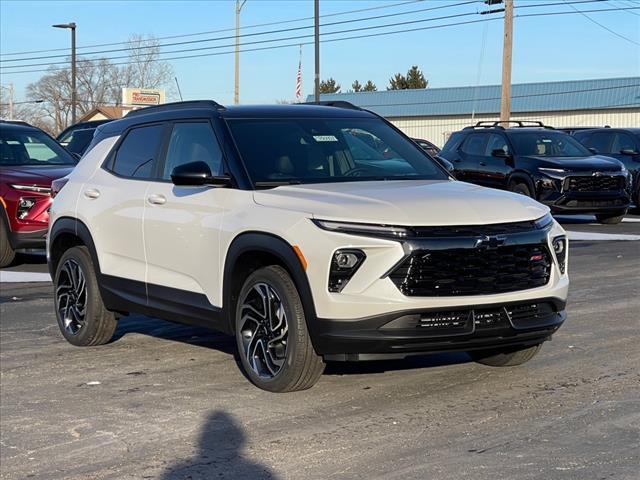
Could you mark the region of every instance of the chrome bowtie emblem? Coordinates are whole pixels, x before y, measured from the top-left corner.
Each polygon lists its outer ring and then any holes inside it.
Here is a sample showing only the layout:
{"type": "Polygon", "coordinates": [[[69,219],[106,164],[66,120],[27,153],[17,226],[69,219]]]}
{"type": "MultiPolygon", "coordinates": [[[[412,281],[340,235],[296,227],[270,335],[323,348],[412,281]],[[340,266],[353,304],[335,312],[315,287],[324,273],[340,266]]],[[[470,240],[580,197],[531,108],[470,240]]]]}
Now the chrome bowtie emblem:
{"type": "Polygon", "coordinates": [[[593,171],[592,176],[596,177],[600,177],[604,175],[602,172],[594,172],[593,171]]]}
{"type": "Polygon", "coordinates": [[[501,235],[495,236],[486,236],[486,235],[475,239],[476,241],[475,248],[481,248],[494,249],[504,244],[506,240],[506,236],[501,235]]]}

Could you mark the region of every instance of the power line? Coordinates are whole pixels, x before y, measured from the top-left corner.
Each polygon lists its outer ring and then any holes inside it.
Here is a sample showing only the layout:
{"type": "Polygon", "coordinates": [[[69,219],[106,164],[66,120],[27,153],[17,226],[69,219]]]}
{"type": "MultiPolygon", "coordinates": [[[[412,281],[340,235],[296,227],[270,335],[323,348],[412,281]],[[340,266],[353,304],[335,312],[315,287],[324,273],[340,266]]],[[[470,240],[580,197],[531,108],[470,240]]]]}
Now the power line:
{"type": "MultiPolygon", "coordinates": [[[[350,36],[341,38],[321,40],[321,43],[328,43],[347,40],[376,37],[442,28],[451,27],[500,20],[500,17],[489,17],[476,20],[472,20],[425,27],[420,27],[409,29],[396,30],[389,32],[381,32],[370,34],[350,36]]],[[[235,51],[209,53],[163,58],[157,60],[159,61],[166,61],[188,59],[231,54],[235,51]]],[[[287,44],[264,47],[260,47],[240,50],[243,52],[260,51],[292,47],[299,47],[299,45],[310,45],[314,42],[297,42],[287,44]]],[[[542,13],[518,14],[513,16],[518,18],[558,15],[567,15],[576,14],[579,12],[546,12],[542,13]]],[[[2,72],[3,75],[23,73],[37,73],[44,72],[55,73],[65,69],[39,69],[35,70],[20,70],[16,71],[2,72]]],[[[592,13],[612,11],[619,11],[622,9],[615,8],[611,9],[602,9],[588,10],[587,12],[592,13]]],[[[137,62],[119,62],[111,64],[114,66],[132,64],[137,62]]],[[[629,7],[626,9],[640,9],[640,7],[629,7]]]]}
{"type": "MultiPolygon", "coordinates": [[[[156,48],[203,43],[224,40],[235,39],[236,35],[228,35],[228,36],[159,44],[137,46],[129,46],[124,48],[87,52],[83,55],[96,55],[106,53],[111,53],[129,51],[139,51],[143,49],[156,48]]],[[[468,0],[463,2],[446,5],[442,5],[415,10],[360,18],[326,23],[319,25],[323,27],[359,22],[424,12],[436,10],[475,3],[476,0],[468,0]]],[[[241,38],[274,34],[302,30],[313,28],[313,25],[302,26],[259,32],[242,34],[238,36],[241,38]]],[[[33,57],[26,57],[14,59],[0,60],[0,63],[67,57],[67,54],[56,55],[33,57]]],[[[582,0],[577,3],[589,3],[602,0],[582,0]]],[[[15,67],[38,66],[47,64],[32,64],[30,65],[18,65],[15,67]]],[[[128,58],[125,56],[111,58],[128,58]]],[[[177,53],[177,51],[162,53],[177,53]]]]}
{"type": "MultiPolygon", "coordinates": [[[[637,42],[613,30],[588,16],[586,12],[580,10],[572,4],[565,2],[570,7],[593,23],[604,29],[609,32],[618,37],[635,45],[640,46],[640,43],[637,42]]],[[[630,7],[629,10],[636,8],[634,7],[630,7]]],[[[619,9],[622,10],[626,10],[628,9],[619,9]]]]}
{"type": "MultiPolygon", "coordinates": [[[[473,16],[477,14],[476,12],[465,12],[451,15],[399,22],[348,29],[329,32],[325,32],[323,36],[399,26],[443,20],[468,16],[473,16]]],[[[313,33],[295,36],[283,37],[273,39],[259,40],[243,43],[243,46],[303,39],[312,37],[313,33]]],[[[169,55],[173,54],[233,47],[235,44],[230,44],[209,46],[160,52],[159,55],[169,55]]],[[[2,73],[16,73],[6,69],[35,67],[40,66],[67,65],[67,61],[59,62],[35,63],[29,64],[0,66],[0,70],[5,71],[2,73]]],[[[84,59],[78,59],[78,63],[83,63],[99,60],[117,60],[130,58],[129,54],[120,56],[84,59]]],[[[399,14],[392,14],[362,19],[358,19],[325,24],[322,26],[327,26],[398,15],[399,14]]],[[[279,33],[294,30],[304,29],[310,27],[298,27],[294,29],[286,29],[268,32],[261,32],[253,34],[248,34],[245,36],[250,36],[271,33],[279,33]]],[[[563,5],[563,3],[557,3],[553,4],[543,4],[527,5],[519,8],[527,8],[552,5],[563,5]]],[[[598,2],[602,0],[583,0],[576,3],[589,3],[598,2]]],[[[211,41],[215,39],[209,39],[207,40],[199,40],[195,42],[211,41]]],[[[235,38],[233,37],[221,37],[218,39],[235,38]]],[[[160,58],[157,60],[169,60],[169,58],[160,58]]],[[[242,51],[254,51],[249,48],[242,51]]],[[[555,12],[559,14],[562,12],[555,12]]]]}
{"type": "MultiPolygon", "coordinates": [[[[410,0],[396,3],[347,11],[320,15],[321,18],[344,15],[388,8],[420,2],[424,0],[410,0]]],[[[158,37],[157,40],[160,40],[189,37],[208,34],[225,32],[230,31],[235,31],[234,27],[201,32],[158,37]]],[[[315,17],[301,17],[303,18],[292,19],[244,26],[243,29],[248,29],[260,27],[291,23],[308,20],[313,20],[315,17]]],[[[5,53],[1,53],[0,56],[9,56],[38,53],[42,53],[60,51],[69,51],[69,48],[63,48],[5,53]]],[[[129,41],[122,41],[120,42],[115,42],[80,46],[76,49],[81,49],[121,45],[126,45],[130,43],[129,41]]]]}

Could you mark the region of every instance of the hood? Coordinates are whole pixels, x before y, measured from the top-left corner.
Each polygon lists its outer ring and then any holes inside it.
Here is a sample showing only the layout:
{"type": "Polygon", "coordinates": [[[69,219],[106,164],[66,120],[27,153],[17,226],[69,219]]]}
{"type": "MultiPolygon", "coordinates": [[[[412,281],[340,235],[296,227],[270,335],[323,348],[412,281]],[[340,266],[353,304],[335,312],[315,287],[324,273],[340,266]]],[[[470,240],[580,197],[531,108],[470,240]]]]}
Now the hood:
{"type": "Polygon", "coordinates": [[[525,196],[504,191],[486,188],[458,181],[421,181],[356,182],[284,186],[254,192],[254,201],[261,205],[303,212],[317,218],[366,223],[413,226],[448,225],[468,225],[512,222],[538,219],[550,211],[547,207],[525,196]]]}
{"type": "Polygon", "coordinates": [[[60,165],[56,166],[22,166],[0,167],[0,173],[3,182],[10,183],[17,183],[31,185],[45,186],[49,187],[53,180],[66,176],[73,170],[74,165],[60,165]]]}
{"type": "Polygon", "coordinates": [[[597,155],[582,157],[559,157],[535,156],[525,157],[535,160],[538,167],[547,168],[561,168],[573,171],[600,171],[619,172],[622,168],[622,163],[614,158],[597,155]]]}

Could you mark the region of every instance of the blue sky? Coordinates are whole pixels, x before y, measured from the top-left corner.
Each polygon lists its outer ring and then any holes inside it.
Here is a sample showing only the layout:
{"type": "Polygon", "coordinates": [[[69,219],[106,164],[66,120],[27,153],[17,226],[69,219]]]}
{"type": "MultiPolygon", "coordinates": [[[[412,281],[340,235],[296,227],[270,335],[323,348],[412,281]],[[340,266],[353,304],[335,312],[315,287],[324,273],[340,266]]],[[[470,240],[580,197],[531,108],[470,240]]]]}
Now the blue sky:
{"type": "MultiPolygon", "coordinates": [[[[39,2],[0,0],[0,54],[67,47],[70,35],[65,31],[51,28],[50,24],[76,21],[79,46],[124,41],[132,34],[149,34],[161,37],[230,28],[234,26],[234,1],[55,1],[39,2]]],[[[415,64],[423,70],[431,87],[457,86],[500,83],[501,74],[502,19],[488,22],[321,44],[321,77],[334,77],[346,90],[356,78],[362,83],[370,78],[381,90],[387,86],[389,77],[415,64]]],[[[632,76],[640,75],[640,47],[622,39],[596,25],[580,14],[516,18],[514,33],[513,83],[632,76]]],[[[293,98],[298,61],[298,47],[291,47],[241,54],[241,103],[266,103],[293,98]]],[[[213,98],[222,103],[231,103],[233,96],[233,55],[219,55],[171,62],[186,99],[213,98]]],[[[242,9],[241,22],[245,26],[313,16],[313,2],[309,0],[248,0],[242,9]]],[[[479,0],[471,4],[373,20],[325,27],[324,32],[451,15],[487,9],[479,0]]],[[[640,10],[589,14],[594,20],[640,44],[640,10]]],[[[322,18],[322,23],[446,6],[464,1],[424,0],[397,6],[322,18]]],[[[320,0],[321,15],[400,3],[400,0],[320,0]]],[[[545,6],[516,9],[516,14],[574,11],[560,0],[514,0],[517,8],[541,3],[545,6]]],[[[326,38],[422,27],[430,25],[488,18],[477,14],[458,18],[330,36],[326,38]]],[[[41,73],[0,75],[0,82],[5,86],[11,81],[15,87],[17,100],[24,98],[25,85],[38,79],[41,73]]],[[[303,46],[303,94],[313,93],[313,45],[303,46]]],[[[573,5],[580,10],[640,6],[638,0],[609,0],[595,3],[573,5]]],[[[311,20],[277,26],[246,29],[245,33],[282,28],[311,25],[311,20]]],[[[232,31],[171,40],[165,42],[228,36],[232,31]]],[[[279,34],[284,36],[314,33],[310,29],[279,34]]],[[[211,42],[194,45],[169,47],[173,49],[216,45],[211,42]]],[[[276,38],[272,35],[250,39],[276,38]]],[[[216,44],[233,43],[226,39],[216,44]]]]}

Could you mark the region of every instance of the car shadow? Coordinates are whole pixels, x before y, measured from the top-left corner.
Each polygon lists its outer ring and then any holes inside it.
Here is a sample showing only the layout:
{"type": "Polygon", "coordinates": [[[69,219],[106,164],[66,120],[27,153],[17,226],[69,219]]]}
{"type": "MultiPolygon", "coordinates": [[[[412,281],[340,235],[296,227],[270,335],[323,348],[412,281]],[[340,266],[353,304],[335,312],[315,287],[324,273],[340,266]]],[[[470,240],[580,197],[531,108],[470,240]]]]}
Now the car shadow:
{"type": "Polygon", "coordinates": [[[246,435],[242,428],[231,415],[223,411],[215,411],[209,415],[200,432],[196,454],[169,467],[161,476],[160,480],[208,480],[216,478],[251,479],[251,480],[274,479],[278,478],[269,468],[245,457],[243,452],[246,441],[246,435]]]}
{"type": "Polygon", "coordinates": [[[472,360],[466,353],[460,352],[455,353],[427,354],[410,356],[404,359],[390,360],[381,360],[350,362],[328,362],[324,374],[340,376],[344,375],[365,374],[382,373],[390,371],[396,371],[420,369],[468,363],[472,360]]]}
{"type": "Polygon", "coordinates": [[[174,341],[217,350],[236,357],[236,347],[234,337],[212,330],[200,327],[184,325],[141,315],[132,315],[120,318],[118,325],[111,342],[115,342],[129,334],[136,333],[162,339],[174,341]]]}

